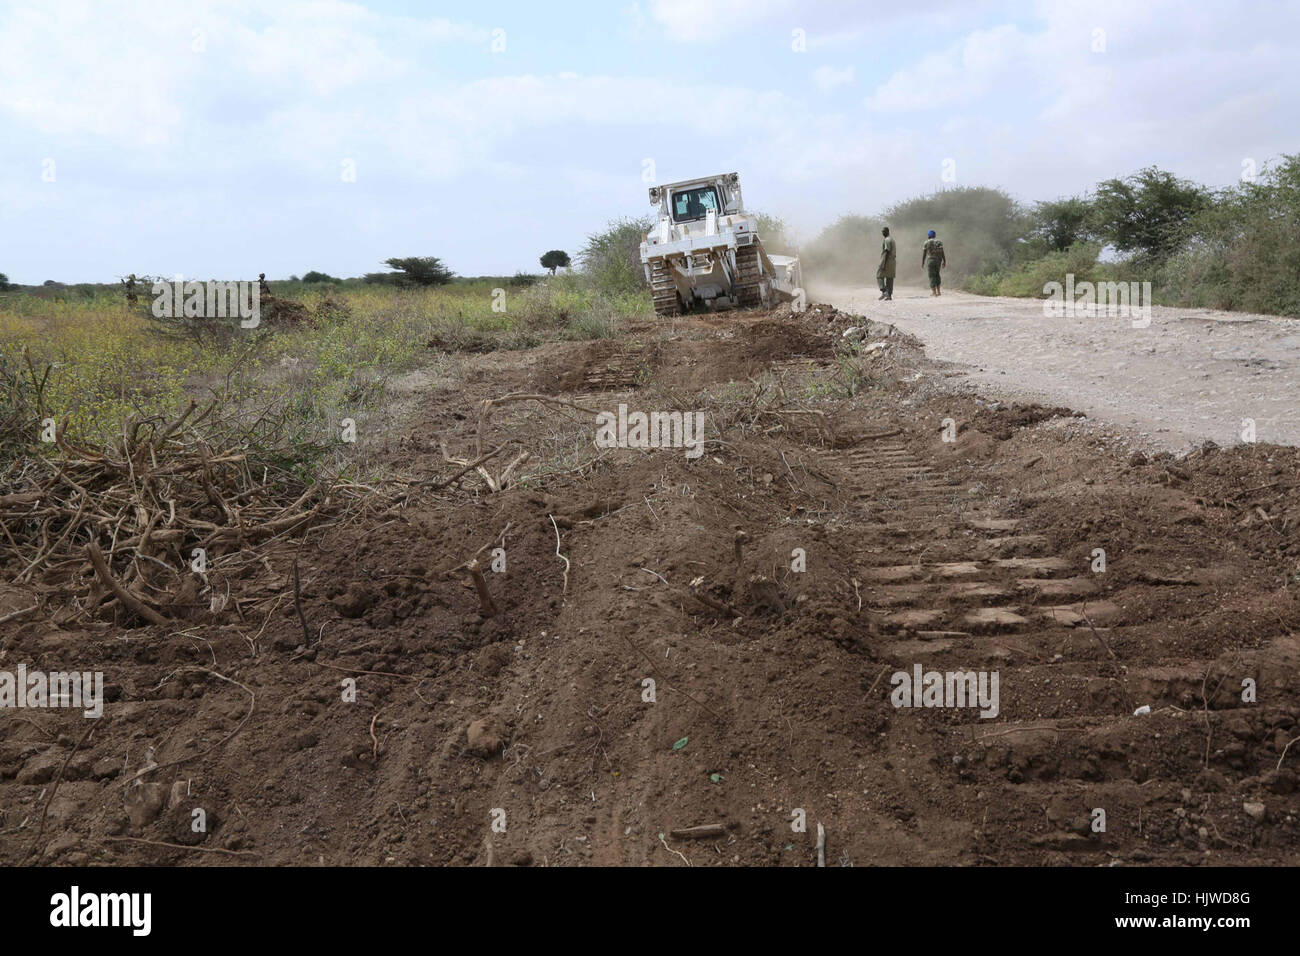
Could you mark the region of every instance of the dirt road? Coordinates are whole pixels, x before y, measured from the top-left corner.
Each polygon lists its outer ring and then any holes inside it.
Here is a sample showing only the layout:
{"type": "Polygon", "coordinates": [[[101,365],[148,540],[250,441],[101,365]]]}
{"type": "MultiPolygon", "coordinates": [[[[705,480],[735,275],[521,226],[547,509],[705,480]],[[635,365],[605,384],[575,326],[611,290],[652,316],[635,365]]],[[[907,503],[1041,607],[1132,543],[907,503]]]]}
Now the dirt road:
{"type": "Polygon", "coordinates": [[[1045,317],[1041,300],[978,296],[951,290],[936,300],[921,288],[897,288],[892,302],[879,302],[876,287],[819,286],[812,289],[814,299],[896,325],[924,340],[929,356],[969,372],[969,379],[980,392],[1071,407],[1133,434],[1141,443],[1178,453],[1209,438],[1222,445],[1241,443],[1242,419],[1254,419],[1257,441],[1292,445],[1300,443],[1300,321],[1251,314],[1154,307],[1148,328],[1134,328],[1128,318],[1045,317]]]}

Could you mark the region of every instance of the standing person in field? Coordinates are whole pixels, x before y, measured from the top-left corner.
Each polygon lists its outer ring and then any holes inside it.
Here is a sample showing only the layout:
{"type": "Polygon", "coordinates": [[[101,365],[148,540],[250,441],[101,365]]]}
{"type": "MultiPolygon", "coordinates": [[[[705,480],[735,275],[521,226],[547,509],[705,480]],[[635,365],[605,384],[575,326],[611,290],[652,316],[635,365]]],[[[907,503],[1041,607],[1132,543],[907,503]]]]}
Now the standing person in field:
{"type": "Polygon", "coordinates": [[[935,230],[930,230],[922,251],[922,263],[928,273],[930,287],[932,296],[937,296],[941,294],[941,269],[946,266],[946,257],[942,242],[936,238],[935,230]]]}
{"type": "Polygon", "coordinates": [[[892,300],[892,295],[897,263],[896,242],[890,235],[889,227],[883,227],[882,232],[883,239],[877,273],[877,279],[880,290],[880,300],[892,300]]]}

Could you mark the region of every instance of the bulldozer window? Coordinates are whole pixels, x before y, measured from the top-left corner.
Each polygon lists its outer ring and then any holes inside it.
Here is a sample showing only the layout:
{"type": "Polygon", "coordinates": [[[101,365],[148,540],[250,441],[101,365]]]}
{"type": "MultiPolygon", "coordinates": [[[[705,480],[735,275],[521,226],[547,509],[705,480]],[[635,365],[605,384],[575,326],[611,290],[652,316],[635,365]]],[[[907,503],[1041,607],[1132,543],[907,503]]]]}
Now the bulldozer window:
{"type": "Polygon", "coordinates": [[[704,218],[709,210],[721,211],[716,189],[710,186],[679,191],[673,195],[673,219],[679,222],[704,218]]]}

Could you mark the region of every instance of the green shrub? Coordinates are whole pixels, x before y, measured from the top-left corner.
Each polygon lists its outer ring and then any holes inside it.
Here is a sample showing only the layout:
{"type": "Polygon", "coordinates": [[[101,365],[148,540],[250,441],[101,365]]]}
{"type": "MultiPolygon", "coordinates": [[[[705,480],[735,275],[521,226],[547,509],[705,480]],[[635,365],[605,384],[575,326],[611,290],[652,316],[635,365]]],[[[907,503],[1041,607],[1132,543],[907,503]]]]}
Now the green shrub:
{"type": "Polygon", "coordinates": [[[981,294],[1042,296],[1042,284],[1073,272],[1077,281],[1150,281],[1156,303],[1300,317],[1300,155],[1286,155],[1263,170],[1258,180],[1215,192],[1153,168],[1100,184],[1094,201],[1075,199],[1039,204],[1026,234],[1012,247],[1005,261],[967,277],[962,287],[981,294]],[[1098,260],[1103,241],[1127,257],[1108,263],[1098,260]],[[1056,248],[1063,240],[1086,234],[1091,241],[1075,241],[1063,250],[1056,248]]]}
{"type": "Polygon", "coordinates": [[[1278,164],[1266,167],[1257,182],[1242,183],[1218,195],[1212,205],[1202,210],[1187,227],[1194,238],[1161,265],[1157,282],[1165,300],[1172,304],[1238,310],[1300,317],[1300,154],[1284,156],[1278,164]]]}
{"type": "Polygon", "coordinates": [[[1073,274],[1076,282],[1110,281],[1115,278],[1114,267],[1098,261],[1101,246],[1096,243],[1080,242],[1061,252],[1051,252],[1039,258],[1029,260],[1006,270],[994,271],[981,276],[968,277],[961,286],[965,290],[986,295],[1040,297],[1044,295],[1043,286],[1050,282],[1065,283],[1067,275],[1073,274]]]}
{"type": "Polygon", "coordinates": [[[582,272],[598,291],[613,294],[636,292],[646,287],[644,268],[640,255],[640,246],[653,224],[648,217],[615,219],[602,231],[589,236],[577,256],[582,272]]]}

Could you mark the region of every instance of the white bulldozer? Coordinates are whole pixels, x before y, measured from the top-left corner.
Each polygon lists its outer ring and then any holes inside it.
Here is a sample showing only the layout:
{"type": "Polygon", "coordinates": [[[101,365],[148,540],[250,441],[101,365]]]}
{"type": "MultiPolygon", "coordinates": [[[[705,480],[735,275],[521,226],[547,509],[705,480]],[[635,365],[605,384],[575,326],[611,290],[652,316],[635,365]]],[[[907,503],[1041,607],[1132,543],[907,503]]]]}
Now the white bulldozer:
{"type": "Polygon", "coordinates": [[[759,235],[757,218],[744,212],[738,173],[732,173],[650,187],[649,198],[658,211],[658,222],[641,244],[641,256],[657,315],[671,316],[702,308],[769,307],[779,301],[803,302],[802,278],[798,258],[768,254],[759,235]]]}

